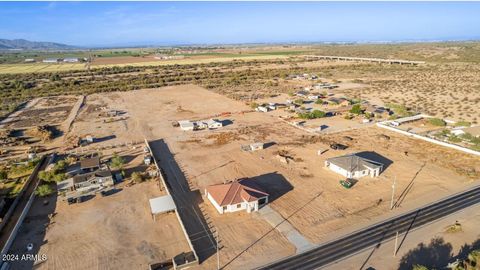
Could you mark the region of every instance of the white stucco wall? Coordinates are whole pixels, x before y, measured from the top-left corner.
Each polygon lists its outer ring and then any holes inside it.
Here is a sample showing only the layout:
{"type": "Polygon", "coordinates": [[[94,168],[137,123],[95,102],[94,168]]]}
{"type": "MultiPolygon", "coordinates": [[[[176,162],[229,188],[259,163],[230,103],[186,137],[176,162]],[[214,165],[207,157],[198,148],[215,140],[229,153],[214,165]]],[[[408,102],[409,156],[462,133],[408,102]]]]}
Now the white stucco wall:
{"type": "Polygon", "coordinates": [[[356,171],[352,173],[334,164],[330,163],[326,161],[325,166],[329,168],[331,170],[347,178],[359,178],[370,175],[372,177],[378,176],[380,171],[380,168],[373,170],[368,169],[361,171],[356,171]]]}
{"type": "MultiPolygon", "coordinates": [[[[205,194],[208,199],[220,214],[222,214],[228,212],[235,212],[243,210],[249,212],[259,211],[258,210],[259,208],[258,201],[248,202],[243,202],[239,204],[227,205],[225,209],[218,204],[213,198],[210,193],[208,193],[205,189],[205,194]]],[[[265,204],[269,203],[268,202],[268,197],[266,197],[266,201],[265,204]]]]}

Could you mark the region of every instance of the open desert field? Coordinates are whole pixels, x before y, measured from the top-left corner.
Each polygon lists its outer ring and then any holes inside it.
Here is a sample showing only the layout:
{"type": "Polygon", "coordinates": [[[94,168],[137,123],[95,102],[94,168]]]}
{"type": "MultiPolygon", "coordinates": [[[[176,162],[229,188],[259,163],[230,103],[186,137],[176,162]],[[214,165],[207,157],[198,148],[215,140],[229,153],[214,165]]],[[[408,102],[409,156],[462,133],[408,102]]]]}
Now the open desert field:
{"type": "MultiPolygon", "coordinates": [[[[466,187],[474,181],[479,179],[480,165],[478,158],[449,149],[412,139],[371,126],[319,136],[315,136],[292,126],[271,113],[247,112],[251,109],[242,103],[193,85],[186,85],[148,90],[89,95],[69,135],[90,133],[97,137],[114,136],[111,140],[101,141],[97,145],[127,142],[141,139],[156,140],[163,139],[168,146],[190,187],[202,193],[206,186],[245,177],[254,178],[271,196],[270,207],[290,224],[311,244],[317,244],[387,216],[396,214],[430,202],[466,187]],[[353,189],[346,190],[338,182],[342,177],[324,168],[324,161],[328,158],[357,152],[382,161],[387,167],[379,178],[362,178],[353,189]],[[209,119],[216,118],[227,123],[222,129],[185,132],[171,125],[172,121],[209,119]],[[125,112],[117,121],[103,123],[94,107],[104,107],[125,112]],[[242,152],[240,146],[254,142],[265,142],[270,146],[258,152],[242,152]],[[347,150],[329,150],[319,156],[317,150],[327,150],[330,142],[339,142],[350,146],[347,150]],[[390,211],[391,185],[396,178],[395,210],[390,211]],[[289,156],[288,162],[279,157],[279,153],[289,156]]],[[[261,212],[252,214],[238,213],[219,215],[204,197],[200,205],[203,215],[208,217],[214,227],[218,229],[222,246],[220,260],[227,269],[239,269],[247,261],[256,266],[296,252],[296,247],[283,233],[270,225],[261,212]],[[260,255],[265,260],[252,262],[251,257],[260,255]]],[[[215,257],[210,257],[201,265],[207,268],[216,264],[215,257]]]]}

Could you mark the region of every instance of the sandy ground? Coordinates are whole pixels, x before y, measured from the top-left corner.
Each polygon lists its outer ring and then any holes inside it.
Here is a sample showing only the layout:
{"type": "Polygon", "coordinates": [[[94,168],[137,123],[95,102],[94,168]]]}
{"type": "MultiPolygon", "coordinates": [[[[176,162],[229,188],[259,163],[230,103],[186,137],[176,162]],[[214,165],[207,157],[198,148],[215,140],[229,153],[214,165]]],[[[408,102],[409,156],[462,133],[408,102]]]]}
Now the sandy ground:
{"type": "Polygon", "coordinates": [[[34,99],[27,104],[24,108],[14,113],[2,122],[2,128],[14,130],[15,137],[22,137],[19,139],[26,139],[26,143],[20,143],[17,145],[9,145],[4,147],[8,151],[8,155],[4,157],[0,157],[0,160],[7,160],[15,158],[26,158],[27,151],[32,147],[37,147],[37,155],[44,151],[55,150],[64,145],[64,136],[68,131],[71,124],[75,119],[83,98],[82,96],[58,96],[56,97],[40,98],[34,99]],[[55,127],[56,133],[53,139],[45,142],[39,141],[40,138],[30,137],[27,132],[31,127],[47,125],[55,127]]]}
{"type": "MultiPolygon", "coordinates": [[[[174,213],[157,216],[157,222],[154,222],[149,212],[148,199],[161,195],[154,182],[146,182],[129,187],[124,187],[118,192],[106,197],[97,197],[80,204],[68,205],[64,202],[55,203],[53,198],[48,206],[43,206],[42,200],[37,199],[29,213],[26,221],[12,247],[14,253],[23,253],[27,243],[33,242],[36,248],[42,243],[37,254],[45,254],[48,259],[39,265],[38,269],[146,269],[149,263],[167,260],[179,253],[190,250],[174,213]],[[48,225],[48,215],[54,211],[54,216],[52,217],[45,233],[43,229],[46,221],[48,225]]],[[[31,262],[18,262],[12,265],[14,269],[31,269],[31,262]]]]}
{"type": "MultiPolygon", "coordinates": [[[[388,211],[390,205],[391,187],[394,177],[397,184],[396,202],[398,206],[394,213],[403,212],[451,193],[478,179],[478,174],[468,177],[466,172],[480,172],[480,163],[478,159],[455,151],[408,138],[373,127],[331,134],[318,139],[281,121],[275,116],[263,113],[238,113],[250,109],[245,105],[195,86],[188,85],[155,90],[143,90],[121,93],[98,94],[87,97],[87,104],[106,104],[113,108],[125,111],[128,116],[125,120],[100,125],[93,112],[79,115],[80,121],[74,124],[73,132],[85,131],[104,136],[114,134],[115,138],[98,144],[141,139],[165,139],[191,186],[202,191],[207,186],[242,177],[254,177],[271,195],[270,206],[285,218],[305,237],[313,243],[320,243],[343,233],[368,224],[388,211]],[[378,179],[362,178],[353,189],[345,190],[339,184],[340,176],[324,168],[324,159],[353,152],[366,152],[388,164],[384,173],[378,179]],[[234,112],[228,116],[216,116],[221,120],[230,120],[230,124],[218,130],[212,131],[184,132],[171,126],[171,120],[208,119],[223,112],[234,112]],[[240,145],[257,141],[277,143],[262,151],[249,153],[240,151],[240,145]],[[330,150],[320,156],[316,155],[319,149],[328,149],[328,143],[334,141],[350,145],[347,150],[341,151],[330,150]],[[277,156],[278,151],[285,151],[295,159],[287,164],[280,161],[277,156]],[[378,137],[384,133],[391,138],[385,141],[378,137]]],[[[256,214],[237,213],[228,215],[218,215],[207,201],[200,205],[220,232],[220,238],[224,248],[221,252],[221,262],[228,269],[237,269],[249,262],[248,266],[257,266],[295,252],[294,246],[284,237],[256,214]]],[[[200,266],[207,267],[216,265],[216,259],[212,257],[200,266]]]]}

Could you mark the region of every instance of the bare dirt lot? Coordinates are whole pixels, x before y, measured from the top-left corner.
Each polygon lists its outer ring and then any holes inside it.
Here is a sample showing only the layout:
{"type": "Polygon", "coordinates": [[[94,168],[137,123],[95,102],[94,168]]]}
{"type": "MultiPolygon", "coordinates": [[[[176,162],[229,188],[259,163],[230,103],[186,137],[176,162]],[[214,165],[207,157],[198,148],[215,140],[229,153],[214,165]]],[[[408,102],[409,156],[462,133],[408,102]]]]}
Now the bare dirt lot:
{"type": "Polygon", "coordinates": [[[38,154],[46,150],[51,150],[63,145],[63,138],[65,133],[69,131],[70,125],[75,118],[83,100],[83,96],[56,96],[58,97],[39,98],[31,100],[24,108],[11,115],[2,122],[0,130],[5,131],[10,131],[8,136],[1,138],[1,146],[6,152],[0,156],[0,160],[7,160],[20,157],[25,158],[27,152],[33,149],[38,154]]]}
{"type": "MultiPolygon", "coordinates": [[[[157,222],[153,221],[149,211],[148,199],[162,195],[154,182],[146,182],[129,187],[125,187],[115,194],[105,197],[96,197],[80,204],[68,205],[64,202],[55,203],[55,198],[51,197],[49,205],[44,206],[41,199],[36,200],[18,237],[12,249],[14,253],[23,254],[27,243],[33,243],[39,254],[46,254],[48,259],[40,264],[37,269],[146,269],[149,263],[168,260],[179,253],[190,250],[174,213],[164,214],[157,217],[157,222]],[[47,223],[46,233],[42,230],[47,223]],[[48,215],[54,213],[49,220],[48,215]]],[[[13,263],[13,269],[31,269],[32,262],[25,261],[13,263]]]]}
{"type": "MultiPolygon", "coordinates": [[[[387,215],[398,213],[431,201],[463,188],[472,181],[479,179],[480,165],[478,158],[372,127],[317,137],[295,128],[272,115],[257,112],[247,113],[248,106],[196,86],[186,85],[155,90],[142,90],[122,93],[96,94],[88,97],[86,109],[80,115],[80,121],[74,124],[73,132],[91,133],[97,137],[115,135],[114,139],[97,144],[144,139],[164,139],[168,145],[191,186],[202,191],[207,186],[242,177],[254,177],[271,195],[270,206],[288,220],[302,234],[314,243],[319,243],[346,231],[352,230],[387,215]],[[379,178],[362,178],[351,190],[345,190],[338,182],[342,177],[324,168],[324,159],[354,152],[363,152],[386,163],[386,168],[379,178]],[[227,121],[228,125],[218,130],[185,132],[170,125],[173,120],[208,119],[213,117],[227,121]],[[94,104],[104,104],[126,112],[129,116],[124,120],[99,124],[95,110],[88,111],[88,106],[94,104]],[[273,142],[266,150],[250,153],[241,151],[239,146],[254,142],[273,142]],[[330,142],[342,142],[350,147],[346,150],[330,150],[318,157],[317,151],[328,149],[330,142]],[[396,210],[389,212],[392,181],[397,178],[396,210]],[[279,152],[291,156],[286,164],[278,155],[279,152]]],[[[256,266],[295,252],[294,246],[257,214],[238,213],[223,215],[218,215],[207,200],[200,205],[215,227],[219,229],[222,246],[220,261],[228,269],[236,269],[256,266]]],[[[209,269],[216,265],[215,257],[211,257],[200,266],[209,269]]]]}

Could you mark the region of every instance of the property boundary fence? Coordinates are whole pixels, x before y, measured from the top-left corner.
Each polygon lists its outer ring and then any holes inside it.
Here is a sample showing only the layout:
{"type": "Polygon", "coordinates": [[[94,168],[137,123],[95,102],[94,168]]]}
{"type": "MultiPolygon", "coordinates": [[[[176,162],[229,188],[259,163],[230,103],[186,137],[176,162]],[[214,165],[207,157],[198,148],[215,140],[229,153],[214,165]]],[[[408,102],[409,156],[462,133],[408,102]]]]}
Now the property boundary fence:
{"type": "Polygon", "coordinates": [[[385,129],[399,133],[405,135],[418,139],[419,139],[430,142],[436,144],[451,148],[467,153],[475,155],[480,156],[480,152],[468,148],[453,144],[448,143],[431,138],[416,134],[412,133],[392,127],[387,124],[390,121],[384,121],[386,122],[381,122],[377,123],[377,126],[385,129]]]}
{"type": "Polygon", "coordinates": [[[124,147],[133,146],[131,147],[141,144],[145,143],[144,142],[140,140],[141,141],[134,141],[122,142],[110,144],[99,146],[91,145],[78,147],[72,150],[64,151],[68,154],[78,154],[89,153],[93,151],[99,151],[117,148],[118,147],[124,147]]]}
{"type": "MultiPolygon", "coordinates": [[[[2,258],[9,250],[14,241],[20,227],[34,200],[35,196],[35,191],[40,181],[37,181],[34,188],[32,193],[31,193],[27,203],[21,213],[19,218],[16,223],[5,244],[2,248],[1,253],[2,258]]],[[[14,209],[30,184],[37,175],[44,162],[45,162],[46,156],[43,156],[40,161],[36,166],[29,177],[22,190],[15,200],[14,204],[10,207],[9,212],[11,211],[10,215],[12,215],[14,209]]],[[[53,160],[49,157],[48,164],[53,160]]],[[[3,267],[4,262],[0,261],[3,267]]],[[[2,220],[2,229],[4,224],[2,220]]]]}
{"type": "MultiPolygon", "coordinates": [[[[165,189],[167,193],[167,194],[171,196],[171,193],[168,186],[167,185],[165,179],[163,175],[163,172],[161,168],[157,162],[157,159],[151,149],[149,142],[145,138],[145,144],[149,150],[153,158],[155,166],[156,166],[160,180],[165,189]]],[[[180,224],[183,232],[187,241],[187,242],[193,253],[196,261],[194,262],[190,262],[187,264],[195,264],[199,262],[199,259],[187,232],[185,228],[182,220],[176,209],[175,213],[180,224]]],[[[188,266],[186,265],[182,265],[182,268],[188,266]]]]}

